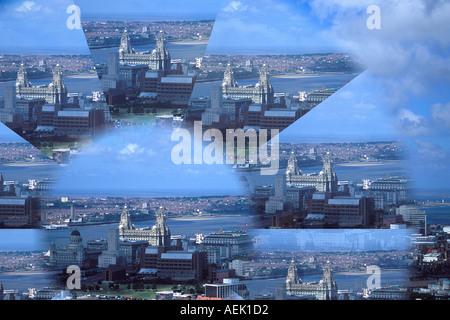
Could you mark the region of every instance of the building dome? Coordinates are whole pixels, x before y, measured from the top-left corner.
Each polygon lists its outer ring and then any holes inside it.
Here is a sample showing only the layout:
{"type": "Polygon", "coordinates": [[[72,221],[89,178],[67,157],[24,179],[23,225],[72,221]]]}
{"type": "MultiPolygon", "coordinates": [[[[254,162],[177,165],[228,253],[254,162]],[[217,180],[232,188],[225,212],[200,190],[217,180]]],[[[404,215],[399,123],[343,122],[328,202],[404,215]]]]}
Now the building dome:
{"type": "Polygon", "coordinates": [[[80,232],[78,230],[74,230],[71,234],[71,236],[81,236],[80,232]]]}

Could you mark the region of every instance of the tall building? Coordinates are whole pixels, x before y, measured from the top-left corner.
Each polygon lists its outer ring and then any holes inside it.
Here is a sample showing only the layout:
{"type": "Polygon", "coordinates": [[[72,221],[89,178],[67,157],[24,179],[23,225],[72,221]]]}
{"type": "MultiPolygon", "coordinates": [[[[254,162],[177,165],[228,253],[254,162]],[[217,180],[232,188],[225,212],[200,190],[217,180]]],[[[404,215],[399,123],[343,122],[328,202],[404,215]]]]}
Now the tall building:
{"type": "Polygon", "coordinates": [[[211,106],[210,108],[206,108],[204,112],[202,114],[202,124],[208,126],[214,123],[216,123],[220,122],[221,116],[223,114],[222,105],[223,95],[223,91],[222,87],[218,86],[211,88],[211,106]]]}
{"type": "Polygon", "coordinates": [[[126,206],[121,215],[119,226],[119,236],[124,239],[129,240],[143,240],[148,241],[150,246],[157,246],[166,247],[170,246],[171,238],[171,234],[167,224],[167,217],[162,206],[158,211],[156,215],[156,220],[155,225],[151,228],[137,228],[132,224],[129,212],[126,206]]]}
{"type": "Polygon", "coordinates": [[[171,59],[170,54],[167,48],[167,42],[165,38],[164,34],[161,30],[156,37],[156,42],[155,49],[150,52],[137,52],[132,48],[129,34],[125,29],[121,39],[119,50],[119,58],[120,62],[131,65],[148,65],[149,69],[156,70],[169,70],[171,66],[171,59]]]}
{"type": "Polygon", "coordinates": [[[314,295],[317,300],[337,300],[337,296],[338,288],[334,278],[330,262],[327,262],[323,270],[323,276],[321,282],[304,283],[298,276],[297,269],[293,260],[292,260],[290,265],[286,279],[286,294],[291,295],[314,295]]]}
{"type": "Polygon", "coordinates": [[[13,86],[9,86],[11,87],[5,87],[4,92],[4,108],[7,110],[12,111],[15,109],[16,105],[16,88],[13,86]]]}
{"type": "Polygon", "coordinates": [[[336,174],[334,170],[333,164],[329,153],[327,153],[323,162],[323,169],[318,173],[308,174],[304,174],[298,169],[297,162],[294,152],[292,152],[288,161],[286,172],[286,183],[295,186],[311,186],[315,187],[317,191],[326,192],[334,192],[338,191],[338,179],[336,174]]]}
{"type": "Polygon", "coordinates": [[[125,260],[119,252],[119,233],[117,229],[110,229],[108,231],[107,250],[102,252],[98,259],[98,267],[102,268],[106,268],[112,265],[124,264],[125,260]]]}
{"type": "Polygon", "coordinates": [[[286,199],[285,195],[286,191],[286,178],[284,175],[280,174],[275,176],[275,180],[274,191],[274,195],[269,197],[265,204],[265,212],[268,213],[276,213],[274,212],[279,211],[283,210],[286,199]]]}
{"type": "Polygon", "coordinates": [[[224,77],[222,85],[223,94],[228,97],[233,98],[248,98],[252,99],[253,103],[266,104],[272,104],[274,100],[274,91],[270,81],[269,73],[266,65],[264,64],[261,69],[259,75],[259,80],[256,85],[246,86],[240,86],[235,82],[233,72],[230,64],[228,64],[226,69],[224,73],[224,77]]]}
{"type": "Polygon", "coordinates": [[[34,86],[28,81],[27,74],[25,67],[22,63],[17,74],[16,85],[15,83],[16,91],[16,95],[22,98],[41,98],[45,99],[47,103],[63,104],[67,102],[67,89],[64,82],[60,65],[58,64],[53,71],[53,75],[52,82],[48,85],[34,86]]]}

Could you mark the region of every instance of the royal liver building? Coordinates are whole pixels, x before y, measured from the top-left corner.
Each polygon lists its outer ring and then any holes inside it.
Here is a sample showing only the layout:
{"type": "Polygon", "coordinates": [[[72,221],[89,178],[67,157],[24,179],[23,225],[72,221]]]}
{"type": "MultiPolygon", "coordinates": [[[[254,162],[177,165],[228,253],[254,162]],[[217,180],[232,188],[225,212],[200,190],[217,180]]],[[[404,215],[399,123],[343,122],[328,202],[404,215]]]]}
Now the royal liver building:
{"type": "Polygon", "coordinates": [[[337,296],[338,288],[333,275],[330,262],[327,262],[323,270],[323,277],[319,282],[305,283],[298,277],[298,273],[294,261],[291,262],[286,279],[286,293],[293,295],[314,295],[317,300],[337,300],[337,296]]]}
{"type": "Polygon", "coordinates": [[[36,98],[41,98],[45,99],[47,103],[53,104],[62,104],[67,102],[67,89],[64,83],[61,69],[59,63],[53,71],[53,77],[52,82],[48,85],[34,86],[28,81],[26,69],[22,63],[18,72],[15,86],[16,90],[16,95],[25,98],[29,99],[36,98]]]}
{"type": "Polygon", "coordinates": [[[286,183],[295,186],[311,186],[315,187],[317,191],[322,192],[336,192],[338,188],[338,179],[336,174],[334,170],[333,164],[329,153],[327,153],[324,159],[323,164],[323,169],[319,173],[307,174],[303,174],[298,168],[297,164],[297,160],[293,151],[292,151],[289,159],[286,171],[286,183]]]}
{"type": "Polygon", "coordinates": [[[170,246],[171,234],[167,224],[167,217],[165,213],[163,207],[159,209],[156,215],[156,220],[155,225],[151,228],[137,228],[131,223],[131,219],[127,207],[125,207],[121,215],[119,227],[119,236],[124,239],[131,240],[141,240],[148,241],[150,246],[170,246]]]}
{"type": "Polygon", "coordinates": [[[158,34],[156,38],[156,44],[155,49],[151,51],[141,52],[137,52],[132,48],[129,35],[126,29],[122,36],[120,45],[119,50],[119,58],[120,62],[130,65],[148,65],[149,69],[154,70],[169,70],[171,66],[171,59],[170,54],[167,48],[167,43],[163,32],[161,30],[158,34]]]}
{"type": "Polygon", "coordinates": [[[259,82],[255,85],[243,86],[239,86],[237,82],[234,79],[234,74],[229,63],[224,73],[224,77],[222,85],[222,89],[223,95],[232,98],[248,98],[252,99],[253,103],[260,104],[269,104],[273,103],[274,99],[274,91],[270,81],[269,73],[266,65],[264,64],[261,69],[259,75],[259,82]]]}

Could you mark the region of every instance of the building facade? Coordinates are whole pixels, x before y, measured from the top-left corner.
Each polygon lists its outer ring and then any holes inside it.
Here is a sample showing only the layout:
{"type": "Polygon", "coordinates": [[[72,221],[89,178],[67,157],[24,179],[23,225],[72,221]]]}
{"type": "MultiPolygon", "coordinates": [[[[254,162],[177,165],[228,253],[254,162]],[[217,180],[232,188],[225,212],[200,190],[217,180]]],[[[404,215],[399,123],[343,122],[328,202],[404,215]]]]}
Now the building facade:
{"type": "Polygon", "coordinates": [[[64,83],[61,68],[59,63],[53,71],[53,77],[52,82],[48,85],[38,86],[34,86],[28,81],[27,74],[25,67],[22,63],[18,72],[15,86],[16,90],[16,95],[21,98],[32,99],[38,98],[45,99],[46,103],[50,103],[63,104],[67,102],[67,89],[64,83]]]}
{"type": "Polygon", "coordinates": [[[156,44],[155,49],[150,52],[137,52],[132,48],[129,35],[126,29],[122,36],[120,45],[119,50],[119,58],[120,62],[130,65],[147,65],[149,69],[156,70],[169,70],[171,66],[171,59],[170,54],[167,48],[167,43],[164,34],[161,30],[156,37],[156,44]]]}
{"type": "Polygon", "coordinates": [[[286,172],[286,183],[290,185],[297,186],[311,186],[315,187],[317,191],[326,192],[338,192],[338,179],[334,169],[330,154],[327,153],[323,162],[323,169],[319,173],[309,174],[304,174],[298,169],[297,162],[294,152],[292,152],[288,161],[286,172]]]}
{"type": "Polygon", "coordinates": [[[263,65],[260,71],[259,76],[259,80],[256,85],[246,86],[239,86],[237,82],[234,79],[234,75],[230,64],[228,64],[226,69],[224,73],[224,78],[222,84],[223,94],[228,97],[233,98],[248,98],[252,99],[253,103],[272,104],[274,100],[274,90],[270,81],[270,76],[266,65],[263,65]]]}
{"type": "Polygon", "coordinates": [[[119,236],[122,238],[130,241],[135,240],[144,240],[148,242],[150,246],[159,246],[166,247],[170,246],[171,242],[171,234],[167,224],[167,217],[162,206],[158,211],[156,215],[156,221],[155,225],[151,228],[137,228],[132,224],[131,220],[130,215],[127,208],[125,207],[121,215],[119,226],[119,236]]]}
{"type": "Polygon", "coordinates": [[[298,276],[298,272],[296,267],[294,261],[291,262],[286,279],[286,294],[291,295],[314,295],[317,300],[337,300],[337,296],[338,288],[333,275],[331,264],[327,262],[323,270],[323,276],[321,281],[317,282],[307,283],[303,283],[301,279],[298,276]]]}

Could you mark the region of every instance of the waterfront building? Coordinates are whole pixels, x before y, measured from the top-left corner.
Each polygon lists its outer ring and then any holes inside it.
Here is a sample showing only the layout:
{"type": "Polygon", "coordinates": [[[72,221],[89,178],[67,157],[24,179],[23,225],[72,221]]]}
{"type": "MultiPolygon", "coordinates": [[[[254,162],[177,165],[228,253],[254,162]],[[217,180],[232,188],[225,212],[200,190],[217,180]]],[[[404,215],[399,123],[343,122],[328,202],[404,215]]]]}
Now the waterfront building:
{"type": "Polygon", "coordinates": [[[156,215],[156,222],[154,226],[150,228],[137,228],[132,224],[129,212],[125,206],[121,215],[119,226],[119,236],[124,239],[132,241],[133,240],[143,240],[148,242],[150,246],[159,246],[166,247],[170,246],[171,242],[171,234],[167,224],[167,217],[162,207],[159,208],[156,215]]]}
{"type": "Polygon", "coordinates": [[[16,84],[15,85],[16,95],[21,98],[36,98],[45,99],[46,103],[50,103],[63,104],[67,102],[68,96],[67,89],[64,82],[60,65],[58,64],[53,71],[53,77],[52,82],[48,85],[34,86],[28,81],[27,74],[24,64],[21,64],[17,76],[16,84]]]}
{"type": "Polygon", "coordinates": [[[146,65],[152,70],[170,70],[171,64],[171,59],[170,54],[167,48],[167,42],[163,32],[161,30],[158,34],[156,38],[156,45],[154,50],[145,52],[137,52],[132,48],[130,38],[127,30],[124,30],[121,40],[118,53],[120,62],[130,65],[146,65]]]}
{"type": "Polygon", "coordinates": [[[316,298],[316,300],[337,300],[337,296],[338,288],[336,283],[334,277],[330,262],[327,262],[323,270],[323,276],[321,281],[317,282],[305,283],[299,278],[297,268],[293,260],[292,260],[288,270],[288,273],[286,279],[286,294],[291,295],[314,295],[316,298]]]}
{"type": "Polygon", "coordinates": [[[368,300],[409,300],[409,298],[411,294],[410,290],[406,287],[400,286],[385,286],[387,287],[379,288],[371,290],[368,296],[368,300]]]}
{"type": "Polygon", "coordinates": [[[402,201],[407,200],[409,190],[411,186],[411,178],[405,176],[401,176],[391,177],[388,173],[387,176],[383,178],[376,179],[376,180],[371,182],[368,190],[372,191],[395,192],[396,196],[392,201],[396,204],[402,201]]]}
{"type": "Polygon", "coordinates": [[[97,250],[91,250],[84,248],[81,235],[78,230],[74,230],[71,234],[69,240],[69,244],[64,247],[56,247],[56,245],[53,241],[50,245],[49,256],[49,264],[56,266],[63,266],[76,265],[80,267],[84,267],[87,262],[91,262],[90,265],[97,265],[98,257],[102,252],[97,250]]]}
{"type": "Polygon", "coordinates": [[[211,233],[203,238],[202,245],[203,250],[208,253],[208,263],[216,263],[222,260],[231,260],[235,257],[247,254],[253,247],[253,240],[245,231],[223,231],[221,227],[220,232],[211,233]]]}
{"type": "Polygon", "coordinates": [[[304,99],[303,102],[306,103],[308,108],[312,108],[324,101],[336,92],[337,92],[338,89],[327,89],[325,85],[324,85],[322,89],[318,90],[315,90],[307,94],[306,97],[302,94],[301,99],[304,99]]]}
{"type": "Polygon", "coordinates": [[[297,160],[293,151],[292,151],[287,165],[286,172],[286,183],[290,185],[297,186],[310,186],[315,187],[317,191],[326,192],[338,192],[338,179],[334,169],[333,163],[331,157],[329,153],[327,153],[323,161],[323,169],[319,173],[307,174],[303,174],[299,169],[297,164],[297,160]]]}
{"type": "Polygon", "coordinates": [[[259,104],[272,104],[274,101],[274,91],[271,83],[269,74],[267,66],[264,64],[261,69],[259,75],[259,80],[256,85],[244,86],[239,86],[237,82],[234,79],[234,74],[229,63],[224,73],[224,76],[222,84],[223,94],[228,97],[233,98],[250,98],[254,103],[259,104]]]}

